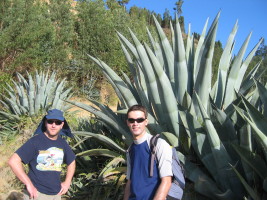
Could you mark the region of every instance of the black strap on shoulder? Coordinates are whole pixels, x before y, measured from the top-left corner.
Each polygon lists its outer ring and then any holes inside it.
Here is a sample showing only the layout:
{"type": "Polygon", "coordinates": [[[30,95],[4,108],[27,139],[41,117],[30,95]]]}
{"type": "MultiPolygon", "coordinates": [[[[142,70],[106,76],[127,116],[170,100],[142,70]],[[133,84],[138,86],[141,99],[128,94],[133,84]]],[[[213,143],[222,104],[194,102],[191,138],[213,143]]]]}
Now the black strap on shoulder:
{"type": "Polygon", "coordinates": [[[160,134],[157,134],[153,136],[150,141],[150,149],[151,153],[150,164],[150,172],[149,170],[150,177],[153,177],[153,173],[154,163],[156,151],[156,147],[158,139],[160,136],[160,134]]]}

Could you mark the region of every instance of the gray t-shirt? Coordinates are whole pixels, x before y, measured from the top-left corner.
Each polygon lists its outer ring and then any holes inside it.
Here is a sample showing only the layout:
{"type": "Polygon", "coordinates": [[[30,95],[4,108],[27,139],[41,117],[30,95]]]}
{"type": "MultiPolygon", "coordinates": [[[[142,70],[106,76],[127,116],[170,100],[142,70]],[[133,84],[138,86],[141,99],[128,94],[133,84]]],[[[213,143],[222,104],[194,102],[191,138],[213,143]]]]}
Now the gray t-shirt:
{"type": "MultiPolygon", "coordinates": [[[[156,160],[157,158],[159,172],[160,178],[168,176],[173,176],[172,169],[172,150],[170,145],[164,140],[160,138],[159,137],[156,147],[156,160]]],[[[136,144],[140,144],[144,142],[146,140],[150,149],[150,141],[152,137],[152,135],[148,133],[144,133],[146,134],[141,138],[137,140],[134,140],[135,145],[136,144]]],[[[130,179],[131,169],[129,152],[128,151],[126,155],[127,157],[127,177],[128,181],[130,179]]]]}

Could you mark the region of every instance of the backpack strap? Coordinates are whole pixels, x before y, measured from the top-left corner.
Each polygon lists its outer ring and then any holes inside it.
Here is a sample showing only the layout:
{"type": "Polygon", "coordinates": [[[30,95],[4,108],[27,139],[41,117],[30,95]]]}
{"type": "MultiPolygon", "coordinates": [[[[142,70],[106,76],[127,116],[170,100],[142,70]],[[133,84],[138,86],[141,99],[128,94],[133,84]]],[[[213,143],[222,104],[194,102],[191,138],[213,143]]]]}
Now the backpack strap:
{"type": "Polygon", "coordinates": [[[153,173],[154,163],[156,151],[156,147],[158,139],[160,136],[160,134],[157,134],[153,136],[150,141],[150,149],[151,153],[150,162],[150,166],[149,170],[151,171],[149,171],[150,177],[153,177],[153,173]]]}

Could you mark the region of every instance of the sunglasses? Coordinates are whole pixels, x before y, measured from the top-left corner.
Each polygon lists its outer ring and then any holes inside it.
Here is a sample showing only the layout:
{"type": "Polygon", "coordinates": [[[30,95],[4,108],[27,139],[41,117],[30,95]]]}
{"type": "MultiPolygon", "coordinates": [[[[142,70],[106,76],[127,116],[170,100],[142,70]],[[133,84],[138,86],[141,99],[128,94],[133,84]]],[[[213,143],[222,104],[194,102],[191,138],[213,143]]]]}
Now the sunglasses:
{"type": "Polygon", "coordinates": [[[135,123],[133,122],[141,123],[145,121],[147,119],[143,118],[139,118],[135,119],[133,118],[129,118],[127,119],[129,123],[135,123]]]}
{"type": "Polygon", "coordinates": [[[47,120],[48,125],[49,124],[51,124],[55,123],[57,125],[61,125],[62,123],[62,121],[58,120],[47,120]]]}

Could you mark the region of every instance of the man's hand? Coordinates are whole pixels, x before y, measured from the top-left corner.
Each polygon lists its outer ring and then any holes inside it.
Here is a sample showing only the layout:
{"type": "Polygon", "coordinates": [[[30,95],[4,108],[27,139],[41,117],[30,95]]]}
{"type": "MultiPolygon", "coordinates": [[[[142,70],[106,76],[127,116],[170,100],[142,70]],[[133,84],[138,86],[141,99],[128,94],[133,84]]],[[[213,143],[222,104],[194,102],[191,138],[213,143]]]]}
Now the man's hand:
{"type": "Polygon", "coordinates": [[[26,185],[27,190],[29,194],[30,199],[34,199],[37,198],[38,194],[38,193],[37,189],[32,185],[34,184],[29,183],[31,184],[26,185]]]}
{"type": "Polygon", "coordinates": [[[66,176],[65,181],[61,183],[61,189],[59,193],[57,194],[61,195],[65,194],[68,190],[70,186],[72,178],[74,174],[76,166],[76,164],[75,159],[72,163],[67,166],[67,172],[66,176]]]}
{"type": "Polygon", "coordinates": [[[65,181],[61,183],[61,189],[59,193],[59,195],[64,195],[68,190],[70,186],[70,183],[68,183],[65,181]]]}

